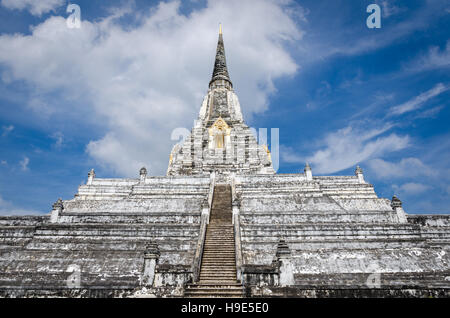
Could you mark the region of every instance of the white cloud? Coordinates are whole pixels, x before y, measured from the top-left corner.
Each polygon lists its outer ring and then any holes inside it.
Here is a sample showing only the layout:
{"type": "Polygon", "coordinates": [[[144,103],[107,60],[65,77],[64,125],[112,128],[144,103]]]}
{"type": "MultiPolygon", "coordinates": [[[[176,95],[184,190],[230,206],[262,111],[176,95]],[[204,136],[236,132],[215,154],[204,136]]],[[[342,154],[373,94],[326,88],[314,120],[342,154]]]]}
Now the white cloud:
{"type": "Polygon", "coordinates": [[[400,186],[394,184],[392,187],[398,193],[406,195],[413,195],[421,193],[426,191],[426,190],[430,189],[430,186],[419,183],[415,183],[411,182],[412,183],[407,183],[403,184],[400,186]]]}
{"type": "MultiPolygon", "coordinates": [[[[73,96],[87,96],[91,99],[84,110],[106,125],[108,130],[103,139],[92,141],[87,148],[88,153],[100,163],[110,167],[120,174],[129,175],[135,174],[138,168],[136,163],[151,165],[154,172],[164,173],[170,146],[156,144],[149,136],[169,136],[170,129],[179,126],[189,127],[199,107],[211,70],[216,38],[214,30],[219,19],[224,23],[225,41],[230,72],[236,88],[240,94],[243,109],[249,113],[264,110],[267,104],[267,95],[274,91],[272,79],[295,72],[297,65],[279,43],[284,39],[300,38],[301,34],[283,9],[271,2],[263,1],[249,5],[244,4],[236,11],[237,3],[232,1],[226,3],[210,2],[207,9],[196,11],[189,19],[178,13],[176,3],[163,4],[136,29],[125,31],[112,18],[94,23],[85,20],[80,30],[67,30],[62,18],[55,17],[34,28],[32,37],[16,36],[4,36],[0,38],[0,43],[10,44],[14,49],[0,49],[0,60],[7,61],[14,79],[25,79],[39,86],[41,90],[66,90],[73,96]],[[253,12],[263,13],[254,17],[253,12]],[[228,23],[234,18],[239,22],[228,23]],[[38,57],[30,52],[39,52],[38,57]],[[42,66],[51,65],[50,69],[42,66]]],[[[29,103],[34,110],[49,113],[57,110],[40,97],[34,97],[29,103]]]]}
{"type": "Polygon", "coordinates": [[[55,9],[59,7],[65,3],[65,0],[1,0],[1,5],[9,9],[27,10],[33,15],[39,16],[50,11],[55,11],[55,9]]]}
{"type": "Polygon", "coordinates": [[[434,107],[423,111],[423,112],[418,113],[415,117],[415,119],[428,118],[433,118],[446,106],[442,105],[441,105],[434,107]]]}
{"type": "Polygon", "coordinates": [[[15,206],[11,202],[4,200],[1,195],[0,198],[0,215],[4,216],[19,215],[42,215],[43,213],[37,211],[24,209],[23,208],[19,208],[15,206]]]}
{"type": "Polygon", "coordinates": [[[426,54],[421,55],[412,62],[406,65],[405,70],[409,72],[428,71],[426,70],[440,69],[450,67],[450,40],[447,40],[446,47],[442,50],[436,46],[431,47],[426,54]]]}
{"type": "Polygon", "coordinates": [[[59,132],[56,132],[52,134],[51,137],[52,138],[55,140],[54,147],[58,149],[61,148],[64,140],[64,136],[63,133],[59,132]]]}
{"type": "Polygon", "coordinates": [[[437,175],[436,171],[426,165],[418,158],[411,157],[409,158],[405,158],[400,161],[396,163],[389,162],[381,159],[373,159],[368,162],[368,164],[374,175],[380,178],[389,178],[389,179],[397,177],[411,177],[424,176],[431,177],[437,175]]]}
{"type": "Polygon", "coordinates": [[[1,160],[0,164],[3,165],[7,165],[7,161],[5,160],[1,160]]]}
{"type": "Polygon", "coordinates": [[[324,145],[323,149],[318,150],[311,156],[304,158],[288,151],[290,150],[285,148],[281,154],[284,161],[289,162],[297,162],[302,163],[306,161],[312,163],[313,170],[318,173],[332,173],[340,171],[372,158],[377,157],[406,148],[409,144],[410,140],[409,136],[399,136],[395,133],[385,136],[380,136],[392,127],[390,124],[378,129],[358,128],[350,126],[329,134],[325,138],[323,142],[324,145]]]}
{"type": "Polygon", "coordinates": [[[392,107],[390,111],[390,115],[400,115],[414,110],[419,108],[426,102],[432,98],[448,90],[450,86],[447,86],[439,82],[435,87],[417,96],[402,104],[392,107]]]}
{"type": "Polygon", "coordinates": [[[12,125],[8,125],[10,126],[3,126],[2,128],[3,132],[2,133],[2,137],[4,137],[8,135],[14,128],[14,126],[12,125]]]}
{"type": "MultiPolygon", "coordinates": [[[[116,19],[110,17],[94,22],[83,20],[81,29],[67,29],[64,17],[51,17],[41,24],[34,27],[30,36],[16,35],[0,35],[0,62],[7,66],[9,77],[15,80],[24,80],[36,89],[29,94],[33,98],[32,109],[37,112],[43,111],[52,116],[63,116],[70,120],[84,116],[105,130],[104,137],[89,143],[86,150],[99,164],[108,167],[116,173],[125,176],[135,175],[143,163],[155,174],[164,174],[167,167],[169,153],[172,146],[169,133],[176,127],[190,127],[196,118],[212,72],[219,22],[224,25],[224,38],[230,75],[247,117],[253,113],[264,111],[267,107],[269,94],[275,92],[274,79],[294,74],[298,67],[284,45],[286,41],[297,40],[303,35],[287,12],[292,12],[289,2],[261,1],[209,1],[206,8],[196,10],[186,17],[179,12],[179,2],[161,3],[150,11],[136,14],[139,20],[135,28],[121,26],[116,19]],[[72,103],[66,103],[63,99],[53,104],[48,96],[56,92],[72,103]],[[72,102],[79,100],[75,108],[72,102]]],[[[130,10],[114,12],[115,17],[130,10]]]]}
{"type": "MultiPolygon", "coordinates": [[[[382,18],[387,18],[391,16],[395,15],[405,10],[393,4],[388,2],[389,1],[383,0],[385,1],[381,1],[382,13],[382,18]]],[[[393,1],[391,0],[390,0],[391,2],[393,1]]]]}
{"type": "Polygon", "coordinates": [[[280,154],[283,161],[287,163],[295,163],[302,164],[306,162],[306,157],[300,155],[296,152],[294,148],[282,145],[280,145],[280,154]]]}
{"type": "Polygon", "coordinates": [[[24,159],[19,162],[20,167],[21,165],[21,170],[24,171],[30,170],[29,169],[28,167],[30,160],[28,157],[24,157],[24,159]]]}

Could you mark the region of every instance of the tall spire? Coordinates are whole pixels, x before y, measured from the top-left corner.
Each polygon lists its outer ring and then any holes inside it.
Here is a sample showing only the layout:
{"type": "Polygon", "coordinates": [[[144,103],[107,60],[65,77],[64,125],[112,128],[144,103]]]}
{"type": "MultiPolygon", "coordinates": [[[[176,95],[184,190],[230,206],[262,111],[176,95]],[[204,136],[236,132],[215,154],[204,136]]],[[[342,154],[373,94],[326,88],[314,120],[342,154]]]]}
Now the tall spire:
{"type": "MultiPolygon", "coordinates": [[[[214,68],[211,81],[209,85],[211,89],[213,83],[217,81],[224,81],[228,83],[232,88],[232,84],[228,72],[226,64],[225,51],[223,40],[222,31],[222,26],[220,23],[219,30],[219,35],[216,53],[214,68]]],[[[226,85],[219,85],[217,86],[228,86],[226,85]]]]}

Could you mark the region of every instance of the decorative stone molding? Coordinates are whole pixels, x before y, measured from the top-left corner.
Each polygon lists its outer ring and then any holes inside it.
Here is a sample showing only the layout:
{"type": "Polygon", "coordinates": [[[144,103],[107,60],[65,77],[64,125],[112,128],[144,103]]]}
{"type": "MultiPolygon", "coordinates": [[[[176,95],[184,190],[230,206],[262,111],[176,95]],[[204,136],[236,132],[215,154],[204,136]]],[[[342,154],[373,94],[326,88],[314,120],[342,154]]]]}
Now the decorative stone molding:
{"type": "Polygon", "coordinates": [[[405,212],[402,207],[402,203],[400,199],[394,195],[392,198],[391,203],[391,205],[392,209],[396,212],[398,219],[400,223],[407,223],[407,217],[405,212]]]}
{"type": "Polygon", "coordinates": [[[305,164],[304,173],[307,181],[311,181],[313,180],[311,167],[310,166],[308,163],[305,164]]]}
{"type": "Polygon", "coordinates": [[[94,169],[91,169],[88,174],[88,176],[87,185],[91,185],[95,177],[95,173],[94,169]]]}
{"type": "Polygon", "coordinates": [[[231,129],[225,121],[220,116],[208,130],[209,136],[209,149],[223,149],[230,145],[231,141],[230,139],[231,129]]]}
{"type": "Polygon", "coordinates": [[[61,198],[59,198],[52,206],[52,208],[50,220],[51,223],[56,223],[58,220],[59,215],[62,211],[64,209],[63,204],[63,202],[61,198]]]}
{"type": "Polygon", "coordinates": [[[279,270],[280,274],[279,279],[279,284],[282,286],[290,286],[295,284],[292,261],[291,260],[291,251],[289,247],[286,242],[282,239],[280,239],[277,246],[276,255],[276,259],[279,266],[279,270]]]}
{"type": "Polygon", "coordinates": [[[160,254],[159,247],[155,243],[147,245],[146,249],[144,253],[144,264],[143,273],[141,279],[141,285],[150,287],[153,286],[155,275],[155,271],[159,258],[160,254]]]}
{"type": "Polygon", "coordinates": [[[263,148],[267,155],[269,162],[272,163],[271,154],[269,149],[267,145],[263,145],[263,148]]]}
{"type": "Polygon", "coordinates": [[[276,256],[278,258],[288,256],[292,255],[289,247],[285,241],[286,240],[280,239],[277,245],[276,256]]]}
{"type": "Polygon", "coordinates": [[[140,181],[141,183],[145,183],[146,178],[147,174],[147,169],[144,167],[143,166],[140,170],[140,181]]]}
{"type": "Polygon", "coordinates": [[[358,178],[358,182],[361,183],[365,183],[363,172],[363,171],[360,167],[359,165],[358,165],[355,170],[355,174],[358,178]]]}

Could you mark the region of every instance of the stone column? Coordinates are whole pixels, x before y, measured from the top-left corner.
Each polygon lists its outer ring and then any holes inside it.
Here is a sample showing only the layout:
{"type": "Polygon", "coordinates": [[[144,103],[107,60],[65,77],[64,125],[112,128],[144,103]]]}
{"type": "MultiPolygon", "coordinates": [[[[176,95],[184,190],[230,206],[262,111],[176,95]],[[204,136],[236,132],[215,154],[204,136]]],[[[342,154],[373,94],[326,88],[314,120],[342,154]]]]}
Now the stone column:
{"type": "Polygon", "coordinates": [[[407,219],[406,214],[402,207],[402,203],[400,199],[399,199],[394,195],[391,201],[391,205],[392,209],[396,212],[398,219],[400,223],[407,223],[407,219]]]}
{"type": "Polygon", "coordinates": [[[363,172],[363,171],[358,165],[355,170],[355,174],[358,178],[358,182],[361,183],[365,183],[363,172]]]}
{"type": "Polygon", "coordinates": [[[284,240],[280,239],[278,245],[277,244],[276,258],[278,262],[279,266],[280,274],[279,282],[281,286],[291,286],[295,284],[292,261],[291,260],[291,252],[288,246],[284,240]]]}
{"type": "Polygon", "coordinates": [[[147,169],[144,167],[143,166],[140,170],[140,181],[141,183],[145,183],[147,174],[147,169]]]}
{"type": "Polygon", "coordinates": [[[311,181],[313,180],[311,167],[310,166],[307,162],[304,169],[304,173],[307,181],[311,181]]]}
{"type": "Polygon", "coordinates": [[[52,223],[56,223],[58,220],[59,214],[62,212],[63,208],[63,202],[61,198],[60,198],[52,205],[52,209],[50,218],[50,222],[52,223]]]}
{"type": "Polygon", "coordinates": [[[141,281],[141,285],[148,287],[149,287],[153,286],[155,275],[156,264],[158,263],[160,252],[157,245],[155,244],[149,244],[146,248],[144,255],[144,266],[141,281]]]}
{"type": "Polygon", "coordinates": [[[91,185],[95,177],[95,173],[94,169],[91,169],[89,173],[88,172],[88,176],[87,185],[91,185]]]}

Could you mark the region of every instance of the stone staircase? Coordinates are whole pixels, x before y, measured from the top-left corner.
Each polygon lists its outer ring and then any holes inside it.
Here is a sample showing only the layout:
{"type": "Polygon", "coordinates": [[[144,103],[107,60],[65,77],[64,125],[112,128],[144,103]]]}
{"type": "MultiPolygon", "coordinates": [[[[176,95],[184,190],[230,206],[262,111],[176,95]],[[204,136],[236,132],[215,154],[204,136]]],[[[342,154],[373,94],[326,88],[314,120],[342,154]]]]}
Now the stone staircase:
{"type": "Polygon", "coordinates": [[[200,278],[197,284],[190,284],[186,286],[185,297],[243,297],[243,291],[242,284],[237,283],[235,256],[235,250],[234,231],[232,223],[231,188],[229,185],[215,185],[214,194],[210,217],[210,221],[207,227],[200,271],[200,278]]]}

